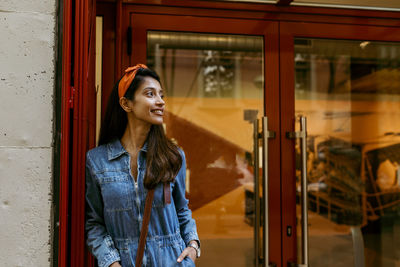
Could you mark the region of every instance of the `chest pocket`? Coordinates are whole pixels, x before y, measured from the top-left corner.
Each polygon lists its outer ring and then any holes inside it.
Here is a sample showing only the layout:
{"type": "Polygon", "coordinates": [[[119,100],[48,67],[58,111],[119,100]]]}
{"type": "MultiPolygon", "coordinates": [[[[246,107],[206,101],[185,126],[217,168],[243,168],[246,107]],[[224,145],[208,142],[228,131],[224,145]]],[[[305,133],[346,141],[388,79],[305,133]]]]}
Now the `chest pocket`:
{"type": "Polygon", "coordinates": [[[164,207],[164,199],[163,184],[160,184],[155,188],[153,201],[152,206],[155,207],[164,207]]]}
{"type": "Polygon", "coordinates": [[[134,193],[133,183],[128,175],[121,173],[105,173],[98,175],[104,206],[105,212],[113,212],[131,210],[133,205],[132,201],[134,193]]]}

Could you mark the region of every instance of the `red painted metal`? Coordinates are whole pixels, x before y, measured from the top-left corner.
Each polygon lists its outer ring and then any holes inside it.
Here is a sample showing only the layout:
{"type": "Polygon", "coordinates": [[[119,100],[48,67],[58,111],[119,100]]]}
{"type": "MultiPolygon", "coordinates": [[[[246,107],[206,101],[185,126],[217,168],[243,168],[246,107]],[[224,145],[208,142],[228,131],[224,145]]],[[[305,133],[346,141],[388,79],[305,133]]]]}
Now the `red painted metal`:
{"type": "Polygon", "coordinates": [[[58,262],[60,267],[65,267],[67,262],[68,232],[68,215],[69,199],[68,195],[69,189],[69,169],[70,125],[70,105],[69,101],[70,99],[71,77],[71,43],[70,43],[72,32],[71,26],[72,24],[72,0],[65,0],[63,3],[63,32],[62,79],[61,123],[60,166],[60,179],[59,212],[59,229],[58,252],[58,262]]]}
{"type": "Polygon", "coordinates": [[[75,1],[75,10],[73,10],[73,0],[65,0],[63,8],[63,54],[62,87],[61,155],[60,170],[60,217],[58,262],[60,266],[93,266],[93,259],[86,250],[84,229],[85,185],[85,153],[88,148],[95,146],[95,115],[96,101],[94,84],[95,38],[95,0],[89,1],[75,1]],[[74,46],[74,54],[72,54],[72,46],[74,46]],[[74,57],[74,65],[72,65],[72,57],[74,57]],[[71,74],[74,69],[73,81],[71,74]],[[76,41],[72,44],[73,36],[76,41]],[[73,30],[72,23],[76,26],[73,30]],[[72,140],[72,147],[69,141],[72,140]],[[71,117],[71,108],[73,116],[71,117]]]}
{"type": "Polygon", "coordinates": [[[282,229],[286,230],[281,232],[282,240],[282,260],[284,265],[287,265],[287,262],[297,262],[297,256],[296,251],[297,247],[296,222],[296,191],[295,166],[295,150],[294,148],[295,142],[294,138],[290,140],[286,138],[286,132],[294,131],[294,94],[292,94],[294,82],[294,61],[293,52],[294,48],[293,37],[284,33],[281,25],[280,44],[280,61],[281,113],[281,127],[280,132],[281,140],[281,174],[282,192],[283,196],[281,200],[282,210],[282,229]],[[287,236],[286,231],[287,227],[291,227],[292,231],[292,236],[287,236]],[[287,118],[289,113],[291,118],[287,118]]]}
{"type": "MultiPolygon", "coordinates": [[[[285,7],[264,4],[203,1],[151,0],[140,0],[126,1],[118,0],[116,4],[116,21],[115,64],[104,66],[103,73],[107,73],[107,68],[114,68],[114,79],[118,79],[125,67],[134,63],[146,61],[146,30],[169,30],[263,35],[265,42],[265,110],[270,119],[270,128],[277,132],[277,137],[269,142],[270,154],[275,156],[270,158],[270,203],[274,204],[270,208],[271,261],[277,262],[279,266],[286,266],[288,260],[296,260],[296,249],[295,232],[291,238],[286,236],[286,226],[291,225],[295,231],[294,142],[285,138],[285,132],[293,129],[294,103],[294,83],[293,40],[295,36],[326,38],[399,41],[400,12],[388,12],[352,10],[327,8],[285,7]],[[129,25],[133,27],[133,49],[132,58],[126,55],[126,30],[129,25]]],[[[85,249],[84,230],[84,171],[85,153],[88,148],[94,146],[95,130],[94,110],[94,69],[92,65],[94,49],[93,13],[95,9],[95,1],[76,1],[76,10],[72,10],[72,0],[64,0],[64,15],[62,117],[61,157],[59,266],[91,266],[92,262],[85,249]],[[73,113],[72,151],[69,151],[70,125],[68,94],[70,86],[76,88],[73,113]],[[75,66],[71,66],[71,45],[75,45],[74,61],[75,66]],[[71,28],[72,12],[75,12],[75,29],[71,28]],[[74,68],[74,81],[71,85],[71,71],[74,68]],[[75,34],[75,43],[71,44],[72,34],[75,34]],[[71,225],[68,225],[68,215],[71,219],[71,225]],[[69,177],[71,177],[71,188],[69,188],[69,177]],[[72,162],[68,161],[72,152],[72,162]],[[71,199],[67,198],[70,191],[71,199]],[[71,213],[67,214],[70,206],[71,213]]],[[[109,96],[103,93],[103,98],[109,96]]]]}
{"type": "MultiPolygon", "coordinates": [[[[96,104],[97,98],[96,91],[95,70],[96,56],[95,58],[96,46],[96,1],[92,0],[88,8],[90,29],[88,49],[88,57],[86,78],[87,84],[87,94],[84,101],[87,105],[87,137],[88,142],[86,146],[81,148],[81,152],[85,159],[86,152],[87,150],[96,146],[96,104]]],[[[94,266],[94,258],[87,249],[86,245],[85,247],[84,252],[85,260],[84,266],[94,266]]],[[[85,187],[83,187],[83,191],[81,194],[83,203],[85,203],[85,187]]],[[[85,164],[83,164],[83,177],[85,177],[85,164]]],[[[85,244],[85,234],[82,237],[85,244]]],[[[86,216],[83,213],[83,218],[83,222],[86,216]]],[[[84,225],[81,220],[82,227],[84,230],[84,225]]]]}
{"type": "Polygon", "coordinates": [[[278,0],[276,4],[280,6],[286,6],[290,5],[293,1],[294,0],[278,0]]]}
{"type": "Polygon", "coordinates": [[[137,6],[150,6],[154,11],[150,13],[156,13],[157,7],[161,7],[163,9],[169,8],[173,10],[177,8],[192,8],[195,10],[208,10],[211,17],[218,10],[225,11],[228,13],[239,11],[239,12],[254,11],[268,13],[276,13],[277,15],[289,13],[293,15],[300,14],[305,14],[308,16],[312,15],[335,16],[340,19],[341,17],[364,18],[368,19],[371,18],[394,19],[400,18],[400,13],[393,11],[366,10],[360,9],[329,8],[313,7],[291,6],[284,6],[284,7],[273,4],[257,3],[239,3],[232,1],[205,1],[187,0],[183,1],[179,0],[125,0],[122,2],[128,6],[133,6],[137,3],[137,6]]]}
{"type": "Polygon", "coordinates": [[[102,118],[104,117],[108,98],[112,90],[114,84],[117,78],[116,77],[116,40],[115,36],[116,22],[116,4],[112,3],[96,3],[96,10],[97,16],[103,16],[103,37],[102,44],[103,42],[102,65],[102,118]]]}
{"type": "Polygon", "coordinates": [[[95,0],[90,1],[76,1],[75,6],[75,31],[74,78],[75,90],[73,117],[72,148],[71,166],[70,211],[70,253],[69,258],[70,266],[89,266],[93,264],[93,261],[86,250],[84,225],[85,215],[85,155],[87,150],[95,145],[94,139],[95,139],[95,111],[96,106],[95,101],[94,71],[95,49],[95,0]]]}
{"type": "Polygon", "coordinates": [[[122,0],[117,0],[117,4],[116,9],[117,13],[116,18],[116,61],[115,78],[116,82],[122,74],[122,70],[123,70],[121,63],[122,59],[122,49],[123,49],[122,45],[123,41],[122,42],[123,36],[123,26],[122,28],[123,22],[123,15],[122,0]]]}
{"type": "Polygon", "coordinates": [[[69,108],[72,109],[74,104],[74,101],[75,89],[72,85],[69,89],[69,93],[68,98],[69,108]]]}
{"type": "Polygon", "coordinates": [[[72,162],[71,163],[72,170],[71,181],[71,199],[70,203],[71,207],[70,247],[70,266],[83,266],[84,260],[84,241],[79,239],[84,236],[83,225],[83,221],[82,206],[84,206],[82,200],[81,192],[85,187],[84,182],[84,175],[82,178],[82,162],[84,159],[79,151],[81,147],[83,147],[86,140],[83,139],[86,134],[83,126],[84,108],[82,99],[85,88],[84,89],[83,73],[85,73],[86,63],[85,56],[86,52],[84,48],[86,41],[84,15],[85,1],[76,1],[75,6],[75,49],[74,60],[75,64],[74,69],[74,80],[76,91],[76,95],[74,99],[73,124],[72,162]]]}
{"type": "MultiPolygon", "coordinates": [[[[96,58],[95,54],[96,50],[96,0],[92,0],[87,2],[89,3],[88,10],[89,16],[88,14],[90,29],[88,44],[88,56],[86,77],[87,85],[87,95],[83,102],[87,103],[87,124],[88,132],[86,137],[88,141],[87,146],[81,148],[81,152],[85,158],[87,150],[96,146],[96,105],[97,97],[96,92],[95,69],[96,58]]],[[[85,261],[84,266],[94,266],[94,258],[88,250],[86,246],[84,250],[85,261]]],[[[85,202],[85,187],[83,187],[82,198],[84,204],[85,202]]],[[[83,177],[85,177],[85,162],[84,160],[83,169],[83,177]]],[[[83,234],[82,238],[85,244],[85,234],[83,234]]],[[[83,221],[85,220],[85,216],[83,212],[83,221]]],[[[82,227],[84,230],[84,223],[82,227]]]]}
{"type": "Polygon", "coordinates": [[[295,154],[294,141],[286,138],[284,133],[294,130],[295,111],[294,84],[295,71],[294,64],[294,38],[300,37],[356,40],[395,41],[400,42],[400,28],[351,25],[338,25],[315,23],[304,23],[280,22],[280,60],[281,104],[281,161],[283,165],[282,170],[282,229],[286,229],[286,226],[291,225],[294,232],[292,236],[288,237],[285,230],[282,233],[282,250],[283,264],[286,266],[288,261],[295,261],[297,256],[296,245],[296,194],[295,189],[296,185],[295,170],[295,154]]]}
{"type": "MultiPolygon", "coordinates": [[[[246,19],[286,21],[301,22],[315,22],[341,24],[370,25],[393,26],[397,27],[400,26],[400,12],[383,12],[359,10],[353,10],[329,8],[306,7],[292,6],[278,6],[267,4],[260,5],[248,4],[244,4],[247,8],[240,9],[232,7],[228,8],[232,3],[227,3],[227,6],[215,8],[207,8],[204,4],[198,7],[189,5],[188,1],[184,1],[185,5],[178,6],[158,5],[148,5],[128,4],[124,5],[124,11],[129,12],[141,13],[179,15],[209,17],[218,17],[246,19]]],[[[209,2],[207,1],[198,1],[201,2],[209,2]]]]}
{"type": "MultiPolygon", "coordinates": [[[[120,75],[122,75],[124,68],[125,70],[128,66],[132,66],[134,64],[131,59],[132,57],[127,55],[127,34],[128,29],[131,25],[131,21],[130,14],[132,10],[130,8],[126,8],[130,6],[123,5],[121,9],[122,22],[121,23],[121,41],[120,46],[121,50],[121,59],[120,64],[118,67],[120,71],[120,75]]],[[[139,53],[135,49],[132,41],[132,54],[138,55],[137,54],[139,53]]],[[[142,55],[142,61],[140,62],[145,62],[146,58],[146,54],[142,55]]],[[[137,43],[141,43],[144,41],[142,40],[136,40],[133,42],[137,43]]]]}
{"type": "Polygon", "coordinates": [[[269,246],[270,262],[276,263],[277,267],[281,266],[285,266],[281,261],[281,243],[280,234],[282,230],[280,226],[281,222],[281,181],[280,146],[281,138],[278,133],[280,128],[280,118],[279,114],[280,106],[280,93],[279,86],[280,86],[279,75],[279,23],[274,23],[266,29],[267,33],[264,37],[264,79],[265,83],[264,96],[264,106],[265,114],[268,118],[268,126],[269,130],[276,132],[276,137],[268,140],[268,155],[272,155],[268,158],[269,182],[269,235],[270,239],[269,246]]]}

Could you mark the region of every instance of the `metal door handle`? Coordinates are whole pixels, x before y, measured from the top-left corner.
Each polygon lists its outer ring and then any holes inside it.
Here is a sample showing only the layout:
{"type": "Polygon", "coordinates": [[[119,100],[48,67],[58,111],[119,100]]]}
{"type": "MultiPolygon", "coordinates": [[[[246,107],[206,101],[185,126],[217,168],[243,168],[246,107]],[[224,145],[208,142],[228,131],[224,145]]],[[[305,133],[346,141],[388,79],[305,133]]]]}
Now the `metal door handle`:
{"type": "Polygon", "coordinates": [[[308,203],[307,180],[307,121],[306,117],[302,116],[300,118],[300,132],[302,133],[300,138],[301,142],[300,141],[301,155],[301,206],[302,218],[301,222],[302,230],[302,267],[308,267],[308,203]]]}
{"type": "Polygon", "coordinates": [[[264,116],[262,121],[263,133],[263,192],[264,208],[263,210],[264,214],[264,218],[263,222],[264,222],[263,228],[264,232],[263,234],[264,260],[263,266],[266,267],[270,266],[269,259],[269,212],[268,214],[269,208],[269,195],[268,188],[269,188],[268,184],[269,180],[268,173],[268,138],[275,138],[275,132],[269,131],[268,126],[268,117],[264,116]]]}
{"type": "Polygon", "coordinates": [[[300,138],[301,162],[301,218],[302,240],[302,263],[296,265],[299,267],[308,267],[309,262],[308,251],[308,203],[307,180],[307,120],[305,116],[299,116],[300,124],[300,131],[296,132],[288,132],[287,137],[292,139],[296,138],[300,138]]]}
{"type": "Polygon", "coordinates": [[[263,138],[263,201],[264,199],[263,208],[264,219],[263,222],[263,245],[264,249],[263,254],[264,261],[263,262],[263,267],[276,266],[274,263],[269,264],[269,240],[268,200],[268,138],[275,138],[275,132],[268,130],[268,118],[263,116],[262,123],[262,134],[259,134],[259,121],[257,118],[257,110],[245,110],[244,115],[244,119],[252,123],[253,123],[253,132],[254,154],[254,189],[255,211],[255,225],[254,238],[255,266],[259,267],[261,258],[260,255],[260,235],[261,213],[261,204],[259,199],[260,195],[259,162],[259,139],[263,138]]]}
{"type": "Polygon", "coordinates": [[[255,229],[254,236],[255,234],[254,243],[255,259],[256,267],[260,266],[259,265],[260,259],[260,232],[261,216],[260,194],[259,163],[259,121],[257,118],[254,122],[254,154],[255,152],[254,159],[254,174],[255,178],[254,189],[255,213],[255,229]]]}

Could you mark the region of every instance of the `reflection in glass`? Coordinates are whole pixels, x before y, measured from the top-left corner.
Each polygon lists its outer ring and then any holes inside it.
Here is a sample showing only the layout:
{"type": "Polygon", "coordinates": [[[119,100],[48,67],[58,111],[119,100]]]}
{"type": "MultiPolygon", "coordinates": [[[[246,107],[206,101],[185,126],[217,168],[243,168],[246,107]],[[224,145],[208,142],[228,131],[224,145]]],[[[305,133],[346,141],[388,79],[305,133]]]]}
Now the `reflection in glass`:
{"type": "Polygon", "coordinates": [[[187,191],[193,215],[196,220],[204,253],[195,266],[254,266],[254,225],[253,125],[244,119],[244,110],[252,110],[258,112],[259,118],[263,113],[263,38],[254,36],[184,33],[178,32],[163,32],[149,31],[148,36],[147,65],[159,72],[166,95],[166,132],[169,137],[174,139],[185,151],[187,158],[187,191]]]}
{"type": "MultiPolygon", "coordinates": [[[[357,240],[364,244],[363,248],[366,266],[400,266],[400,247],[398,243],[400,239],[400,57],[400,45],[392,43],[380,43],[376,42],[312,39],[297,38],[295,42],[295,101],[296,114],[307,116],[308,126],[307,151],[309,214],[310,266],[353,266],[359,255],[355,254],[357,240]],[[362,232],[362,240],[355,235],[356,231],[362,232]]],[[[300,157],[296,162],[300,165],[300,157]]]]}

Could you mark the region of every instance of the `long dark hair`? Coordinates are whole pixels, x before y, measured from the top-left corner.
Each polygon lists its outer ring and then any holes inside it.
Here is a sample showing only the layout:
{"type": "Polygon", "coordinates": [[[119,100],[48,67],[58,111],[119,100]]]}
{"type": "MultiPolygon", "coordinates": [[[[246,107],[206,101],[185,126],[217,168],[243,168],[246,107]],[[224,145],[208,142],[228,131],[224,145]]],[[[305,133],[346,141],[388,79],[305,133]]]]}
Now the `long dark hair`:
{"type": "MultiPolygon", "coordinates": [[[[162,125],[152,125],[148,134],[146,141],[147,145],[146,162],[146,171],[144,179],[144,186],[148,189],[154,188],[160,183],[173,182],[182,165],[182,158],[176,145],[166,137],[162,125]]],[[[107,144],[117,139],[121,139],[126,129],[128,120],[126,112],[122,108],[119,103],[118,88],[119,80],[115,85],[109,97],[104,119],[100,130],[99,145],[107,144]]],[[[159,76],[152,70],[144,68],[140,68],[137,72],[135,77],[124,96],[132,100],[137,89],[142,84],[146,77],[150,77],[155,79],[161,84],[159,76]]]]}

